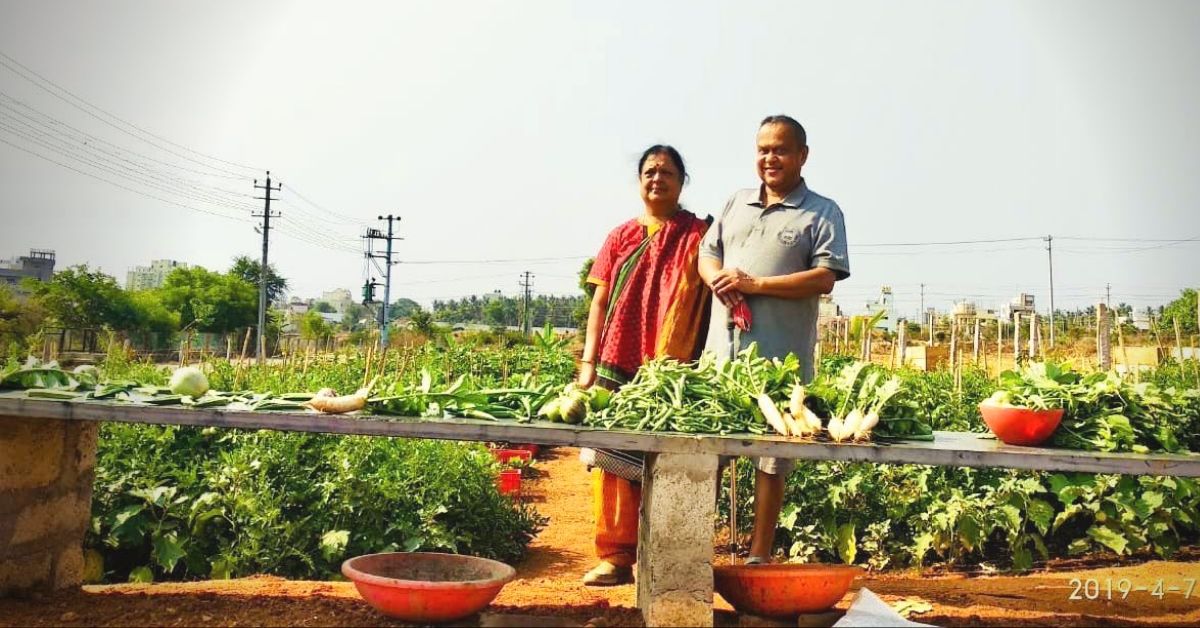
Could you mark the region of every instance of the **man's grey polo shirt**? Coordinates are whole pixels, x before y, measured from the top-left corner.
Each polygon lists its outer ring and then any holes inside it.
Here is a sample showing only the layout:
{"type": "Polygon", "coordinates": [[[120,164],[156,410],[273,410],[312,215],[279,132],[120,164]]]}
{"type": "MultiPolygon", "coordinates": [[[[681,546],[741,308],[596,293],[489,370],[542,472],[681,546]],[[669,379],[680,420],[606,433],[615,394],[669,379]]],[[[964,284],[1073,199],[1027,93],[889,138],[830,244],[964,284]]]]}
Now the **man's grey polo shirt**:
{"type": "MultiPolygon", "coordinates": [[[[832,269],[840,281],[850,275],[843,214],[835,202],[812,191],[803,182],[781,202],[764,208],[760,198],[760,188],[742,189],[729,199],[719,219],[711,226],[701,244],[699,256],[720,260],[723,268],[737,267],[755,277],[786,275],[819,267],[832,269]]],[[[800,359],[804,379],[809,382],[814,376],[813,353],[817,338],[818,296],[794,299],[754,295],[746,295],[752,318],[751,331],[740,333],[738,351],[757,341],[760,356],[781,357],[793,352],[800,359]]],[[[705,349],[723,357],[728,355],[730,343],[727,327],[728,309],[714,296],[705,349]]]]}

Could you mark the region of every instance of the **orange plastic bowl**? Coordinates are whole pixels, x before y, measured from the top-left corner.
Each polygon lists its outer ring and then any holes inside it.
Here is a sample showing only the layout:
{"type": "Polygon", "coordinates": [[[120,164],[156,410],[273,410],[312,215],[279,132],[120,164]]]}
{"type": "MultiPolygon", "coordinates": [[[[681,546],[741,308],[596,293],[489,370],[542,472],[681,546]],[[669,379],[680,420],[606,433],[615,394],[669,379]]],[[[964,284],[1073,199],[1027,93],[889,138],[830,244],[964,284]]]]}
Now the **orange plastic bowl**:
{"type": "Polygon", "coordinates": [[[357,590],[367,603],[385,615],[410,622],[423,623],[449,622],[470,616],[486,607],[516,574],[514,567],[497,561],[469,556],[435,553],[410,553],[398,552],[366,555],[348,559],[342,564],[342,573],[355,583],[357,590]]]}
{"type": "Polygon", "coordinates": [[[1031,446],[1038,445],[1045,441],[1054,433],[1061,421],[1064,413],[1063,409],[1040,410],[1020,407],[980,404],[979,408],[984,421],[991,431],[1003,442],[1010,445],[1031,446]]]}
{"type": "Polygon", "coordinates": [[[766,617],[792,617],[805,613],[816,613],[829,610],[843,598],[856,576],[862,573],[861,568],[845,565],[800,564],[759,564],[755,565],[723,565],[714,567],[714,583],[716,591],[738,611],[766,617]]]}

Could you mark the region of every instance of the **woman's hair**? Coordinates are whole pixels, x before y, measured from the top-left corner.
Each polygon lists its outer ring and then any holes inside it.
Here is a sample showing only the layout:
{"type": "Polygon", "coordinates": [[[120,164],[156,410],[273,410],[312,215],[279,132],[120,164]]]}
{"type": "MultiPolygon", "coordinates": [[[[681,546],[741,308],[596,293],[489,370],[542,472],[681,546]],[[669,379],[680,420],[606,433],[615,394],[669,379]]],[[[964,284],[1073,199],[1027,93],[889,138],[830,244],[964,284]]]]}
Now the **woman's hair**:
{"type": "Polygon", "coordinates": [[[639,177],[646,161],[650,157],[656,155],[665,155],[670,158],[680,174],[681,182],[686,181],[687,177],[686,168],[682,157],[678,151],[673,147],[669,145],[656,144],[646,149],[642,155],[638,162],[637,172],[639,177]]]}

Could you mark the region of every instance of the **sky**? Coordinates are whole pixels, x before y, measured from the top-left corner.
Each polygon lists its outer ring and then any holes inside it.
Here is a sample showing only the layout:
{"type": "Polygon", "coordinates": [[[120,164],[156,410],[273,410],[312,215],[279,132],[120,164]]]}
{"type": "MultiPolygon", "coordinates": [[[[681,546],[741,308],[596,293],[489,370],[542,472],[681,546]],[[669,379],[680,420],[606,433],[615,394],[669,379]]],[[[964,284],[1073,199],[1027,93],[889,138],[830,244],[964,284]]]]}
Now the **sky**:
{"type": "Polygon", "coordinates": [[[1035,294],[1041,310],[1049,304],[1048,235],[1052,236],[1055,306],[1072,309],[1101,301],[1110,285],[1112,302],[1155,307],[1200,284],[1200,178],[1194,174],[1200,164],[1200,2],[740,2],[89,2],[1,0],[0,17],[0,260],[41,248],[55,249],[59,268],[86,263],[124,280],[129,269],[164,257],[223,271],[237,255],[261,256],[261,236],[255,231],[266,170],[282,188],[273,204],[270,260],[301,298],[344,287],[357,296],[368,277],[382,277],[363,257],[363,229],[384,228],[378,215],[399,215],[392,294],[424,303],[499,290],[515,296],[522,271],[531,271],[534,293],[576,294],[576,272],[614,226],[643,212],[637,188],[637,157],[651,143],[669,143],[681,150],[691,177],[681,201],[698,215],[717,214],[736,189],[756,186],[753,137],[762,116],[786,112],[807,126],[811,154],[804,173],[810,188],[837,201],[846,217],[852,276],[835,287],[834,298],[852,314],[890,285],[902,315],[915,314],[921,304],[944,308],[963,298],[993,308],[1021,291],[1035,294]]]}

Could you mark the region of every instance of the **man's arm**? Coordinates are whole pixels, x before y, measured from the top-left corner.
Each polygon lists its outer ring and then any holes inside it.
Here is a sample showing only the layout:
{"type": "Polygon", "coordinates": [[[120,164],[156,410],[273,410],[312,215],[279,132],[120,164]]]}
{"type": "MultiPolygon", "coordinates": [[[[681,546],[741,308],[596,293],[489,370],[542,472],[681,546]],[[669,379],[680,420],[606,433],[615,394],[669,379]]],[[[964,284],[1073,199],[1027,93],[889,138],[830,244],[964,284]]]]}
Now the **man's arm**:
{"type": "Polygon", "coordinates": [[[724,302],[726,295],[758,295],[789,299],[797,299],[831,293],[838,276],[832,269],[820,267],[785,275],[762,277],[754,277],[737,268],[710,270],[711,276],[704,279],[724,302]]]}
{"type": "Polygon", "coordinates": [[[832,293],[837,277],[834,271],[827,268],[819,267],[786,275],[754,278],[750,283],[750,289],[746,293],[789,299],[798,299],[832,293]]]}

